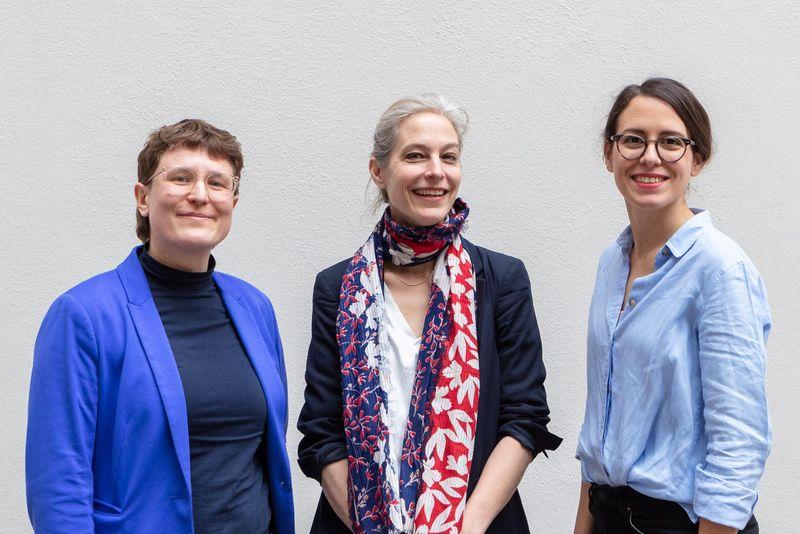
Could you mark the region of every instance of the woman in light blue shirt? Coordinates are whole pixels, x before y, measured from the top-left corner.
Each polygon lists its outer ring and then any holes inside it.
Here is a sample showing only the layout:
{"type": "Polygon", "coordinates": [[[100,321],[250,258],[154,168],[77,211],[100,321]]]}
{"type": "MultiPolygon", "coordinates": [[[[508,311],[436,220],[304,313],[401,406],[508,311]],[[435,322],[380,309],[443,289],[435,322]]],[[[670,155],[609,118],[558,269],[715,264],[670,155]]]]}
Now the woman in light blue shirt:
{"type": "Polygon", "coordinates": [[[582,488],[575,533],[758,533],[753,511],[757,498],[756,487],[770,449],[770,431],[764,385],[765,345],[772,324],[764,284],[752,262],[735,242],[714,227],[709,212],[687,206],[686,193],[689,183],[702,169],[711,156],[711,128],[706,112],[690,90],[674,80],[657,78],[626,87],[615,100],[605,128],[605,161],[625,202],[631,225],[602,253],[589,315],[586,414],[576,452],[582,468],[582,488]]]}

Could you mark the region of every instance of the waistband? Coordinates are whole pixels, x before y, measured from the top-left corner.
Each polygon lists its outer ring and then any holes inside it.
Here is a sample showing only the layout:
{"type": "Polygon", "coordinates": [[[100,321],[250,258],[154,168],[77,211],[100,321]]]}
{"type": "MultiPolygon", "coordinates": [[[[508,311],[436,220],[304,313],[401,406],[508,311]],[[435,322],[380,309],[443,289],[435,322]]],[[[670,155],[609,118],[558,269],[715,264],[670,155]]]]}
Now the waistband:
{"type": "Polygon", "coordinates": [[[640,504],[664,504],[676,506],[676,504],[669,501],[665,501],[644,495],[627,486],[612,486],[596,484],[592,483],[589,490],[590,501],[601,507],[616,507],[640,504]]]}

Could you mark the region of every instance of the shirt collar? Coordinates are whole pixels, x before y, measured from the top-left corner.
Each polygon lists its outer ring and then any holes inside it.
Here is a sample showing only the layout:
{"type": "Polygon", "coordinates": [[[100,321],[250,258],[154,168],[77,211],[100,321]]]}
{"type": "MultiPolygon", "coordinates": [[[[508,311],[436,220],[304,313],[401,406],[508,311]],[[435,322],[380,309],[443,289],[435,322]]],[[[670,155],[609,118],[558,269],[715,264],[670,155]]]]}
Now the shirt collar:
{"type": "MultiPolygon", "coordinates": [[[[694,215],[679,228],[665,244],[665,248],[669,250],[672,255],[676,257],[680,257],[686,253],[706,228],[713,226],[709,212],[706,210],[694,208],[690,208],[694,215]]],[[[629,253],[633,243],[633,237],[631,228],[629,225],[619,236],[616,241],[617,245],[629,253]]]]}

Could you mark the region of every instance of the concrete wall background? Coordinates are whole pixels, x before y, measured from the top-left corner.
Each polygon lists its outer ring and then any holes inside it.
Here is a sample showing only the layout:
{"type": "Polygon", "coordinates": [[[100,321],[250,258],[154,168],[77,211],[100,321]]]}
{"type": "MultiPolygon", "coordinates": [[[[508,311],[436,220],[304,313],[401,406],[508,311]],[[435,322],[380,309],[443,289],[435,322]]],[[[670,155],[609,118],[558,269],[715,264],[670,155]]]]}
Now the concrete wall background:
{"type": "MultiPolygon", "coordinates": [[[[115,267],[135,243],[133,189],[136,155],[150,130],[186,117],[202,117],[237,134],[246,153],[241,196],[231,236],[216,251],[219,269],[248,279],[271,297],[279,313],[290,382],[290,421],[295,421],[301,405],[313,277],[318,270],[353,253],[375,221],[365,194],[372,127],[385,107],[401,95],[438,91],[464,104],[473,121],[466,139],[462,195],[473,206],[468,236],[477,243],[521,257],[529,267],[545,350],[553,431],[565,437],[561,450],[532,464],[520,488],[534,532],[571,532],[580,471],[573,455],[583,411],[586,317],[598,255],[627,222],[624,207],[600,158],[599,132],[613,95],[626,84],[661,74],[681,80],[696,92],[712,118],[718,153],[696,181],[689,205],[709,208],[716,224],[743,246],[759,267],[770,292],[775,327],[769,343],[768,388],[774,431],[774,448],[762,482],[757,512],[765,533],[794,531],[800,519],[796,498],[800,366],[795,355],[800,344],[798,239],[800,192],[797,91],[800,80],[800,8],[793,1],[615,3],[557,0],[540,7],[528,1],[438,2],[324,2],[317,0],[194,4],[3,0],[0,4],[0,155],[2,166],[0,321],[0,508],[0,532],[29,532],[24,498],[24,445],[28,386],[34,338],[45,311],[56,296],[90,275],[115,267]]],[[[319,488],[294,469],[298,532],[308,532],[319,488]]],[[[294,457],[299,433],[291,427],[287,438],[294,457]]]]}

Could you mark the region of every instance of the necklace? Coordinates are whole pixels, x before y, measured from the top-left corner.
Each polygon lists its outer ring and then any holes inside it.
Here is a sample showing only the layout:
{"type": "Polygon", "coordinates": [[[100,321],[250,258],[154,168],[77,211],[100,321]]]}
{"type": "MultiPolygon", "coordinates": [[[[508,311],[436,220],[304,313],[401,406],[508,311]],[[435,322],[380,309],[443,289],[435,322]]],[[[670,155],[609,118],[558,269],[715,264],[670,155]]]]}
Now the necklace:
{"type": "Polygon", "coordinates": [[[428,282],[432,279],[433,271],[431,271],[418,282],[412,283],[407,282],[395,271],[390,271],[396,279],[400,281],[403,284],[409,287],[413,287],[421,285],[426,282],[428,282]]]}

